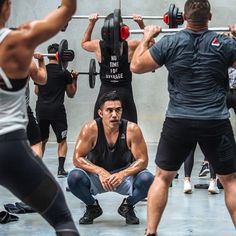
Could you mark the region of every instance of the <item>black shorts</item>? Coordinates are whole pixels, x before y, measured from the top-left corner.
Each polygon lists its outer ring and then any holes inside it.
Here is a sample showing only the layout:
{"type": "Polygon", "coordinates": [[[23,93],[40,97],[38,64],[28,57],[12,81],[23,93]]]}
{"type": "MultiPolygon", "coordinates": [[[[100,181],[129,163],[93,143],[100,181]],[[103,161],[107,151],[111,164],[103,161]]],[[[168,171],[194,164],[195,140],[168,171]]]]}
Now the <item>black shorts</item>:
{"type": "Polygon", "coordinates": [[[49,128],[51,124],[51,126],[55,134],[57,139],[57,143],[60,143],[67,138],[67,132],[68,128],[66,116],[63,116],[63,117],[51,120],[42,119],[38,120],[40,130],[42,141],[44,141],[48,139],[49,137],[49,128]]]}
{"type": "Polygon", "coordinates": [[[236,148],[235,141],[230,121],[228,119],[224,120],[198,120],[182,119],[166,118],[163,127],[160,140],[158,147],[155,162],[159,168],[169,171],[177,171],[181,166],[192,149],[197,142],[206,158],[212,165],[215,173],[222,175],[230,174],[236,171],[236,148]]]}
{"type": "Polygon", "coordinates": [[[116,90],[118,94],[122,101],[123,112],[122,113],[122,118],[132,122],[137,123],[137,113],[136,106],[134,102],[133,96],[132,87],[131,85],[127,86],[119,87],[113,87],[109,86],[101,85],[100,89],[94,109],[94,119],[99,117],[98,112],[99,107],[98,102],[100,97],[105,93],[116,90]]]}
{"type": "Polygon", "coordinates": [[[30,107],[29,105],[27,108],[28,119],[27,132],[27,136],[31,146],[41,142],[41,138],[40,131],[38,124],[30,107]]]}

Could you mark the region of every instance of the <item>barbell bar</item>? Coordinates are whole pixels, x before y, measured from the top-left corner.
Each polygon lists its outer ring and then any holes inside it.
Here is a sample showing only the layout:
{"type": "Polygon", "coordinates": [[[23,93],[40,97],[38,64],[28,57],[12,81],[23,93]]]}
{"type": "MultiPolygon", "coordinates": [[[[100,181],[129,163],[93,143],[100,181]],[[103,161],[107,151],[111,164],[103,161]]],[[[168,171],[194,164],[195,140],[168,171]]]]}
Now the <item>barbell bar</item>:
{"type": "MultiPolygon", "coordinates": [[[[186,29],[184,28],[170,28],[168,29],[161,29],[161,33],[176,33],[180,31],[186,29]]],[[[211,31],[222,32],[226,32],[230,31],[229,27],[212,27],[210,28],[207,29],[211,31]]],[[[134,30],[129,30],[129,33],[132,34],[139,34],[144,33],[144,30],[142,29],[138,29],[134,30]]]]}
{"type": "Polygon", "coordinates": [[[58,59],[58,52],[54,53],[47,53],[39,54],[43,57],[55,57],[57,61],[58,59]]]}
{"type": "MultiPolygon", "coordinates": [[[[148,16],[142,16],[143,19],[158,20],[162,20],[165,18],[162,16],[150,16],[146,15],[148,16]]],[[[89,15],[76,15],[72,16],[72,19],[88,19],[89,17],[89,15]]],[[[122,19],[133,19],[133,16],[129,15],[125,15],[127,16],[122,16],[122,19]]],[[[98,19],[104,19],[108,16],[100,15],[102,16],[98,16],[98,19]]]]}

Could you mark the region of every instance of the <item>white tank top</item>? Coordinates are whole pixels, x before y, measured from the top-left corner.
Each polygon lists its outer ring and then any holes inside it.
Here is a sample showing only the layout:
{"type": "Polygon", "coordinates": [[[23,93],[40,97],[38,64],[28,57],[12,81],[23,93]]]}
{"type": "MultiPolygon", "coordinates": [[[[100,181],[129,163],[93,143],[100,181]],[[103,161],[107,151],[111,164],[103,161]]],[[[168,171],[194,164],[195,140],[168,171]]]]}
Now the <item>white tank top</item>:
{"type": "MultiPolygon", "coordinates": [[[[14,131],[21,129],[25,130],[28,122],[28,119],[26,109],[26,102],[25,98],[26,86],[24,88],[18,91],[7,91],[0,88],[0,135],[1,135],[14,131]]],[[[5,84],[8,88],[12,88],[11,82],[10,81],[0,66],[0,75],[2,78],[5,84]]],[[[10,30],[6,28],[2,28],[0,31],[0,44],[11,31],[10,30]]]]}

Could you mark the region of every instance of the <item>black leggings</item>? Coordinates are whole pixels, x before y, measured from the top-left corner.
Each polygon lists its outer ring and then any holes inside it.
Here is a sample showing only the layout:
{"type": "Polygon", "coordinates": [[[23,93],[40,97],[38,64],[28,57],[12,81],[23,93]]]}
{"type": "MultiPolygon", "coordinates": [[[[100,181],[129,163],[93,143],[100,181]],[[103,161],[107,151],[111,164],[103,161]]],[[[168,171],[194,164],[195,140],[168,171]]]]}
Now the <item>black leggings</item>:
{"type": "MultiPolygon", "coordinates": [[[[191,175],[194,163],[194,154],[197,144],[196,144],[194,148],[190,151],[190,153],[187,157],[184,163],[184,171],[185,177],[191,177],[191,175]]],[[[210,174],[210,178],[216,179],[216,175],[211,164],[209,163],[210,174]]],[[[204,160],[208,161],[206,159],[206,158],[204,160]]]]}
{"type": "Polygon", "coordinates": [[[33,208],[44,217],[47,222],[55,229],[57,235],[66,236],[72,236],[79,235],[74,223],[72,217],[65,200],[62,190],[42,161],[39,157],[35,156],[26,137],[25,131],[19,130],[0,136],[0,184],[10,190],[18,198],[33,208]]]}

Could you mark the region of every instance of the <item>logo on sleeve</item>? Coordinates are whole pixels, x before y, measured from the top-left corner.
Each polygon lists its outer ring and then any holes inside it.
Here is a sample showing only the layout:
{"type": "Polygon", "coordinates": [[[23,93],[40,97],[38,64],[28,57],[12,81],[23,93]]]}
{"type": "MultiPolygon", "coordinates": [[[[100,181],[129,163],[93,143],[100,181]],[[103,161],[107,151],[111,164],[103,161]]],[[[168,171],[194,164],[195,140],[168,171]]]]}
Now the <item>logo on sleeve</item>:
{"type": "Polygon", "coordinates": [[[220,43],[218,39],[218,38],[214,38],[211,45],[214,46],[218,47],[219,45],[220,47],[220,43]]]}

